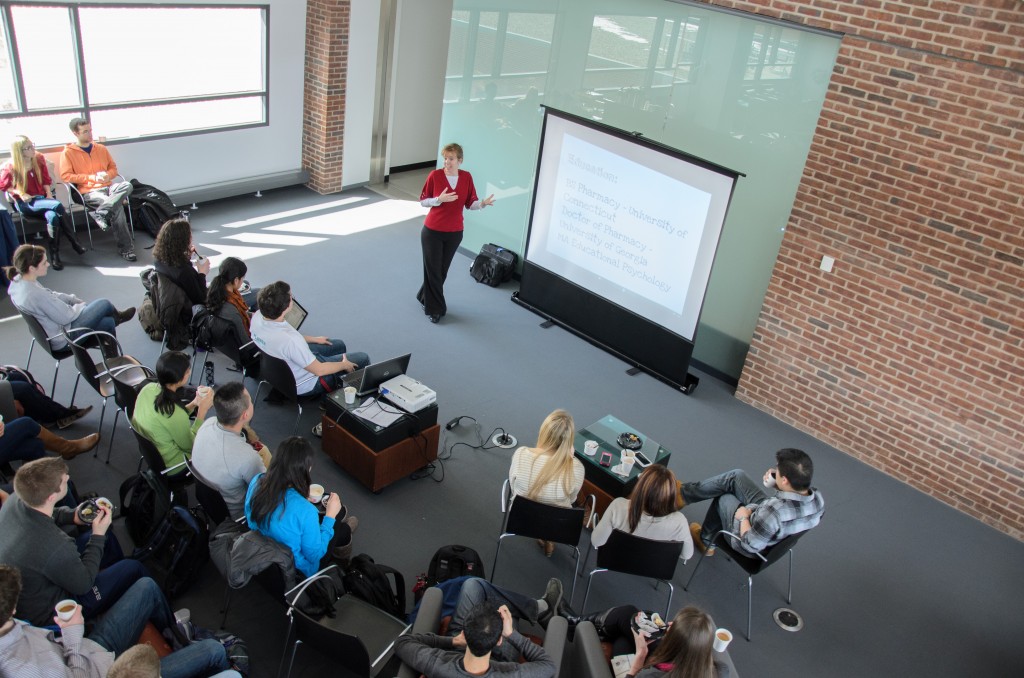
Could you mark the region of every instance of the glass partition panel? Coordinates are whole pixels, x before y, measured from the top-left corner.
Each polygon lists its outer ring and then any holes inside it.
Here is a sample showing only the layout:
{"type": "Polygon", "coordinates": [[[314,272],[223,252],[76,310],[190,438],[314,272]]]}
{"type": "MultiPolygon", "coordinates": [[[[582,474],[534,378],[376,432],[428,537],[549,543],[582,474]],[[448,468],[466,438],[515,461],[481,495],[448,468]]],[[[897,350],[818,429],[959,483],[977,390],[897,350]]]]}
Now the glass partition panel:
{"type": "Polygon", "coordinates": [[[537,105],[544,104],[634,133],[746,174],[737,183],[708,290],[695,345],[694,358],[732,377],[739,375],[775,261],[824,98],[839,45],[839,36],[822,34],[746,16],[661,0],[638,0],[629,3],[586,0],[507,0],[455,0],[440,141],[461,143],[466,152],[463,168],[472,173],[480,195],[496,194],[496,208],[466,214],[465,248],[473,251],[490,241],[523,253],[543,118],[537,105]]]}

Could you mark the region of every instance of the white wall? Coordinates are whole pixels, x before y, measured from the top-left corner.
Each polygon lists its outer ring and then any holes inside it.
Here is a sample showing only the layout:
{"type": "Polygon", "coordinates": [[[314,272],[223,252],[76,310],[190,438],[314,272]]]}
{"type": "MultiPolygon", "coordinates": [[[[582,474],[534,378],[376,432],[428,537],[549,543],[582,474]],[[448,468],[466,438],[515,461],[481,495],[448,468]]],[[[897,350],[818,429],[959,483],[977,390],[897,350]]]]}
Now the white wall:
{"type": "Polygon", "coordinates": [[[366,183],[370,180],[373,113],[377,66],[377,54],[380,16],[380,0],[352,0],[351,5],[347,82],[345,96],[345,108],[343,170],[342,182],[344,187],[366,183]]]}
{"type": "Polygon", "coordinates": [[[438,158],[442,104],[453,0],[399,0],[398,20],[396,30],[396,50],[389,143],[389,168],[434,160],[438,158]]]}
{"type": "MultiPolygon", "coordinates": [[[[301,167],[301,150],[304,68],[306,0],[256,0],[261,4],[269,4],[270,32],[269,44],[270,78],[269,125],[249,129],[199,134],[160,140],[121,143],[110,146],[121,173],[170,192],[182,189],[273,173],[297,170],[301,167]]],[[[243,0],[216,0],[221,4],[254,4],[243,0]]],[[[123,4],[154,4],[143,0],[118,0],[123,4]]],[[[187,36],[183,36],[183,48],[187,48],[187,36]]],[[[97,129],[98,136],[105,132],[97,129]]]]}

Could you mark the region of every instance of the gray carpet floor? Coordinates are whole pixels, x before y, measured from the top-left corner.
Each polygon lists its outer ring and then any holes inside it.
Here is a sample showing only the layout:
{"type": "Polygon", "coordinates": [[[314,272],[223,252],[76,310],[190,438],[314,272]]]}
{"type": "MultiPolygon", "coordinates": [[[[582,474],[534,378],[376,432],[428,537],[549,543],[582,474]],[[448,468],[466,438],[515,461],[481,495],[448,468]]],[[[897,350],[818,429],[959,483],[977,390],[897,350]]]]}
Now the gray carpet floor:
{"type": "MultiPolygon", "coordinates": [[[[543,417],[557,406],[568,409],[581,427],[611,413],[673,450],[670,466],[680,478],[693,479],[740,467],[759,478],[780,446],[805,448],[816,462],[815,482],[828,503],[824,521],[795,550],[793,608],[803,617],[805,628],[796,634],[783,631],[772,622],[772,611],[785,605],[786,561],[754,579],[753,641],[742,638],[746,620],[746,577],[721,555],[704,563],[689,592],[682,590],[695,561],[677,567],[673,612],[683,605],[698,604],[738,636],[730,650],[741,675],[888,676],[1020,675],[1024,668],[1024,647],[1015,642],[1024,594],[1024,545],[735,400],[729,387],[705,375],[689,398],[646,375],[627,376],[627,365],[559,328],[541,329],[542,319],[509,301],[514,282],[495,289],[474,283],[467,273],[471,258],[457,256],[446,289],[450,313],[438,326],[428,323],[414,298],[421,276],[418,206],[363,189],[326,197],[296,187],[204,205],[191,213],[196,243],[204,254],[242,256],[254,285],[284,278],[310,313],[303,332],[338,337],[377,360],[412,351],[411,375],[437,390],[441,423],[461,414],[473,418],[442,437],[442,461],[428,478],[400,480],[375,496],[319,453],[314,470],[315,479],[340,494],[360,520],[355,549],[402,571],[409,587],[440,545],[462,542],[480,551],[489,570],[500,525],[499,493],[513,451],[477,445],[499,427],[531,446],[543,417]]],[[[120,307],[139,304],[143,293],[137,273],[150,260],[148,236],[139,235],[139,267],[122,266],[109,235],[97,235],[96,249],[79,258],[68,251],[65,271],[49,273],[43,284],[88,298],[108,296],[120,307]]],[[[250,642],[256,676],[273,676],[281,655],[285,622],[282,610],[254,585],[235,595],[226,626],[250,642]]],[[[548,577],[571,578],[572,554],[562,547],[548,560],[530,540],[513,540],[503,553],[497,583],[540,596],[548,577]]],[[[110,464],[89,456],[70,462],[78,487],[114,497],[121,480],[133,472],[139,455],[127,429],[119,423],[110,464]]],[[[612,573],[594,582],[589,611],[627,602],[654,609],[664,606],[665,588],[612,573]]],[[[223,583],[211,565],[203,581],[175,603],[191,608],[193,620],[210,627],[218,625],[223,583]]],[[[24,364],[29,344],[27,329],[6,298],[0,301],[0,348],[3,363],[24,364]]],[[[272,447],[291,432],[295,408],[259,402],[253,426],[272,447]]],[[[153,366],[159,349],[134,321],[118,330],[126,352],[153,366]]],[[[80,388],[75,404],[95,404],[97,410],[67,433],[82,436],[99,424],[99,397],[80,388]]],[[[57,398],[69,400],[76,369],[69,360],[60,370],[57,398]]],[[[52,362],[37,349],[30,368],[45,385],[52,379],[52,362]]],[[[238,378],[222,356],[213,356],[218,383],[238,378]]],[[[311,404],[302,415],[299,432],[307,435],[321,413],[311,404]]],[[[320,675],[326,668],[310,655],[295,675],[320,675]]],[[[113,417],[111,401],[102,431],[104,455],[113,417]]],[[[700,504],[683,509],[690,519],[700,521],[706,508],[700,504]]],[[[957,492],[957,473],[952,469],[948,491],[957,492]]],[[[575,602],[581,603],[586,580],[580,580],[575,602]]],[[[407,198],[397,180],[391,194],[407,198]]],[[[415,177],[405,188],[415,193],[415,177]]]]}

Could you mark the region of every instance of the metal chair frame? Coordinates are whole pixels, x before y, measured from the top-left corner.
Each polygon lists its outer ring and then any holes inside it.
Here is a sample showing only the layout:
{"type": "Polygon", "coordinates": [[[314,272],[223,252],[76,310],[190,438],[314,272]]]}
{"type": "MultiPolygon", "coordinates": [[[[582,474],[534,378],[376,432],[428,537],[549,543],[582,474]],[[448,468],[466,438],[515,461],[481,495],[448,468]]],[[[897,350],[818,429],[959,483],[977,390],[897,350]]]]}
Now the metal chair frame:
{"type": "MultiPolygon", "coordinates": [[[[48,338],[39,320],[30,314],[19,309],[32,337],[28,357],[24,369],[29,369],[34,348],[38,343],[55,361],[55,372],[50,392],[51,396],[55,391],[61,361],[74,355],[69,345],[59,349],[52,349],[49,342],[53,339],[73,333],[89,331],[85,328],[67,328],[60,334],[48,338]]],[[[70,406],[74,406],[74,391],[70,406]]],[[[74,388],[77,389],[78,378],[74,388]]]]}
{"type": "MultiPolygon", "coordinates": [[[[73,338],[65,333],[69,347],[73,354],[80,377],[84,376],[87,382],[102,399],[101,416],[98,430],[102,431],[107,400],[115,394],[113,382],[113,377],[129,369],[142,368],[141,364],[133,357],[124,355],[119,342],[113,334],[98,330],[93,330],[73,338]],[[91,338],[96,338],[102,357],[101,363],[95,363],[89,352],[90,348],[83,343],[91,338]],[[113,355],[107,355],[110,350],[117,350],[113,355]]],[[[77,379],[72,398],[72,404],[77,391],[78,381],[77,379]]],[[[93,457],[98,457],[98,446],[93,457]]]]}
{"type": "Polygon", "coordinates": [[[612,571],[655,579],[668,585],[669,591],[664,617],[668,618],[674,591],[672,581],[685,542],[662,541],[643,538],[617,529],[612,531],[607,542],[597,549],[596,567],[589,573],[587,587],[581,610],[586,611],[586,605],[594,575],[601,572],[612,571]]]}
{"type": "MultiPolygon", "coordinates": [[[[71,220],[72,229],[76,232],[75,212],[84,212],[85,222],[90,243],[90,249],[93,249],[93,238],[89,218],[93,210],[85,203],[83,194],[74,184],[66,183],[55,184],[55,197],[58,187],[63,187],[67,194],[65,199],[58,198],[64,205],[71,220]]],[[[130,196],[125,199],[124,205],[128,211],[128,217],[131,235],[134,239],[134,221],[131,213],[130,196]]],[[[111,184],[128,182],[123,175],[117,174],[111,184]]]]}
{"type": "MultiPolygon", "coordinates": [[[[793,546],[808,530],[788,536],[780,542],[765,549],[763,553],[756,553],[754,557],[738,551],[731,545],[730,538],[739,540],[740,536],[726,530],[721,530],[714,535],[712,542],[718,551],[722,551],[727,558],[737,563],[747,574],[747,584],[748,596],[746,637],[749,643],[751,636],[752,614],[752,593],[753,577],[789,553],[788,587],[786,599],[788,605],[792,603],[793,546]]],[[[705,556],[703,551],[684,587],[687,591],[705,556]]]]}
{"type": "MultiPolygon", "coordinates": [[[[569,600],[573,599],[580,566],[580,550],[578,546],[584,525],[585,508],[579,507],[566,508],[544,504],[522,496],[516,496],[512,494],[510,483],[507,478],[502,485],[501,505],[504,516],[502,530],[499,536],[491,571],[490,581],[494,581],[497,563],[503,540],[508,537],[518,536],[554,542],[570,546],[574,553],[574,564],[571,590],[569,600]]],[[[596,498],[592,493],[588,498],[592,506],[591,522],[596,511],[596,498]]]]}

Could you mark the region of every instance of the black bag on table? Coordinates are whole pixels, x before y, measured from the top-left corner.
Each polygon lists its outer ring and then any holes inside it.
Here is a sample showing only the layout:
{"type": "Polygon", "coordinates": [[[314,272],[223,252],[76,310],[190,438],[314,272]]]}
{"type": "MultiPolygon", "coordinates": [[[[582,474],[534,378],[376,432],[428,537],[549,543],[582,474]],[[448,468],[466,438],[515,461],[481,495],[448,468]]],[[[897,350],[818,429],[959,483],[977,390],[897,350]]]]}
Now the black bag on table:
{"type": "Polygon", "coordinates": [[[492,243],[484,244],[471,266],[470,271],[472,277],[478,282],[494,287],[511,279],[514,272],[518,258],[518,254],[492,243]]]}

